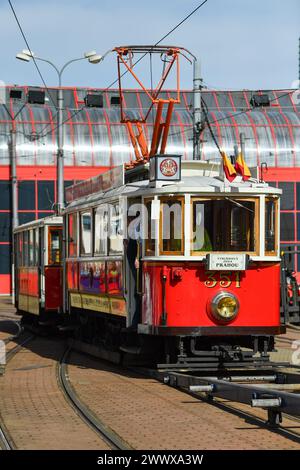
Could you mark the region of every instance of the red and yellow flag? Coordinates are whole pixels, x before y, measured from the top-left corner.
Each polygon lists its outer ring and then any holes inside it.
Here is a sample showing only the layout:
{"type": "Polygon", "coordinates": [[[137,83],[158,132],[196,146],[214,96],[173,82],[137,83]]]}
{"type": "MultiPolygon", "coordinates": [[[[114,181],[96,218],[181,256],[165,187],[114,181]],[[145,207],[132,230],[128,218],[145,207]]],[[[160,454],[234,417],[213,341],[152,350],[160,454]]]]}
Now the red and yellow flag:
{"type": "Polygon", "coordinates": [[[249,169],[244,159],[242,154],[240,153],[237,158],[236,161],[235,168],[237,172],[241,175],[244,181],[248,180],[251,176],[250,170],[249,169]]]}
{"type": "Polygon", "coordinates": [[[227,179],[231,182],[235,179],[236,175],[237,175],[236,170],[232,164],[230,160],[226,155],[225,152],[222,152],[223,166],[224,172],[226,176],[227,179]]]}

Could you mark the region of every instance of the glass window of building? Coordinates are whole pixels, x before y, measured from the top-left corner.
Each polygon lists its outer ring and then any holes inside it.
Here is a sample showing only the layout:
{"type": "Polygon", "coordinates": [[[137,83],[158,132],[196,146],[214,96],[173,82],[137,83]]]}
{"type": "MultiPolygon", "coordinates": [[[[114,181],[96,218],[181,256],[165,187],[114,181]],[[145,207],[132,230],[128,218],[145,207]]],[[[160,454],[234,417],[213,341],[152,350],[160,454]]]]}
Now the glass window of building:
{"type": "Polygon", "coordinates": [[[294,183],[292,182],[280,182],[279,184],[278,182],[278,187],[283,190],[281,197],[281,210],[294,210],[294,183]]]}

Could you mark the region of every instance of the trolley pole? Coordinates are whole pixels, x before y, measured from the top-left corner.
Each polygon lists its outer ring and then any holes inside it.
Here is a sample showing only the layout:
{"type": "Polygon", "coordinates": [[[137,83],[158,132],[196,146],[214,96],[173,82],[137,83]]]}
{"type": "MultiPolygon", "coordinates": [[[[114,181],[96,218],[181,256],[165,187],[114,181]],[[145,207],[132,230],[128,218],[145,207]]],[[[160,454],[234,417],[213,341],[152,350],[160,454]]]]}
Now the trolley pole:
{"type": "Polygon", "coordinates": [[[200,139],[202,121],[201,104],[201,94],[202,84],[200,63],[195,57],[193,65],[193,160],[200,160],[201,156],[200,139]]]}

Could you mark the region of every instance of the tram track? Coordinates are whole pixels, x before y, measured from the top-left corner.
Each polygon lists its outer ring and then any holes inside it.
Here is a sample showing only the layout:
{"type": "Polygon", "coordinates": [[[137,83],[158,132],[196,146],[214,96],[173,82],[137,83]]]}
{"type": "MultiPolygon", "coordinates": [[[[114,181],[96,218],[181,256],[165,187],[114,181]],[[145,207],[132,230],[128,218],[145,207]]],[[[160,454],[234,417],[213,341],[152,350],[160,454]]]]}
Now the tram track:
{"type": "Polygon", "coordinates": [[[68,365],[67,360],[71,353],[71,348],[67,347],[58,363],[57,371],[58,381],[66,399],[70,405],[87,425],[95,431],[109,446],[113,450],[133,450],[133,448],[117,434],[105,423],[92,413],[89,409],[80,399],[71,384],[68,373],[68,365]]]}

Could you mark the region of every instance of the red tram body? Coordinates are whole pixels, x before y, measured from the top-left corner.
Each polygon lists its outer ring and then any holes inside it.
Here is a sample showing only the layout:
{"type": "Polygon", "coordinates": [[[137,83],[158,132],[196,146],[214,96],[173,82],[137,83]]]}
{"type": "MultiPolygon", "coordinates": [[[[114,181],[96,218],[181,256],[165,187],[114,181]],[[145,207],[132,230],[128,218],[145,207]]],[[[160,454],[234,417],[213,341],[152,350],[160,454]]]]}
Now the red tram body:
{"type": "Polygon", "coordinates": [[[221,290],[225,290],[234,294],[238,298],[240,306],[239,314],[222,329],[222,335],[233,334],[237,326],[241,332],[244,327],[248,331],[251,326],[251,334],[258,334],[262,331],[266,332],[266,327],[271,328],[269,332],[273,334],[279,333],[279,321],[280,293],[278,287],[280,283],[280,263],[263,264],[255,263],[244,272],[234,271],[214,271],[208,272],[203,264],[195,262],[171,263],[151,263],[146,262],[143,271],[144,285],[148,285],[143,298],[143,314],[142,323],[151,325],[150,331],[156,331],[161,326],[161,316],[162,294],[161,290],[156,288],[161,284],[161,273],[164,268],[167,276],[166,285],[166,307],[168,314],[167,324],[170,328],[176,327],[179,334],[179,328],[191,327],[191,330],[200,326],[206,335],[214,335],[217,327],[223,326],[221,322],[216,320],[210,315],[209,306],[214,296],[221,290]],[[273,292],[273,296],[265,295],[266,291],[273,292]],[[148,313],[150,304],[152,309],[149,317],[148,313]]]}
{"type": "MultiPolygon", "coordinates": [[[[274,344],[274,336],[284,331],[280,321],[279,190],[252,178],[248,182],[239,177],[231,183],[225,180],[220,165],[196,161],[182,163],[182,173],[176,181],[152,178],[148,163],[129,171],[120,167],[91,180],[77,184],[67,190],[69,203],[63,214],[66,234],[65,283],[66,288],[64,310],[71,319],[81,325],[76,335],[81,339],[111,350],[151,355],[159,361],[180,365],[197,360],[200,367],[210,361],[232,361],[237,364],[257,358],[266,359],[274,344]]],[[[159,156],[163,163],[177,156],[159,156]]]]}

